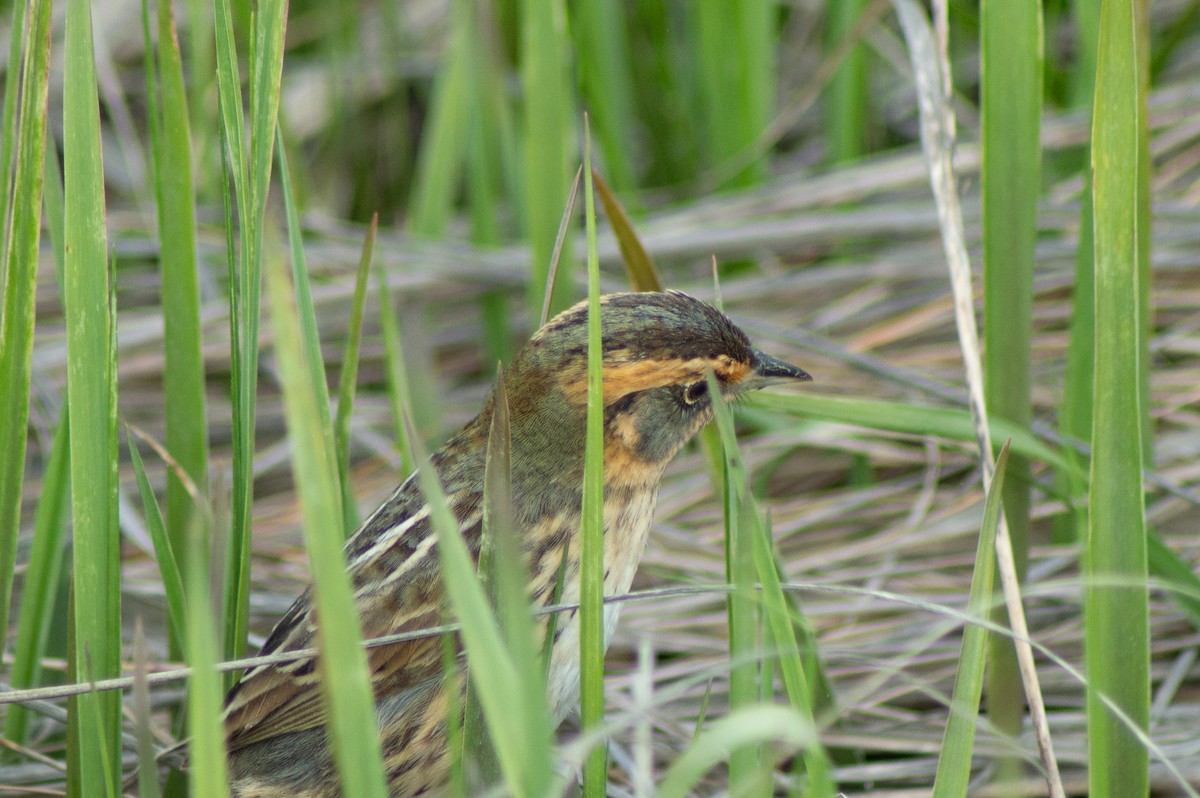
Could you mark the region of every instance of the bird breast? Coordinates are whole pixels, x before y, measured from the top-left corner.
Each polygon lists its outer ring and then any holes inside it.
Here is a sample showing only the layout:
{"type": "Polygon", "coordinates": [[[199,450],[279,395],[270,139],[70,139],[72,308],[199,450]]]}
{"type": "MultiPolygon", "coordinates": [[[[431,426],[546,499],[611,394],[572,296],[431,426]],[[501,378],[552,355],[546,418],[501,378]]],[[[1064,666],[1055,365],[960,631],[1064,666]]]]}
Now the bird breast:
{"type": "MultiPolygon", "coordinates": [[[[605,597],[620,596],[628,593],[645,547],[657,496],[657,479],[650,484],[636,485],[609,485],[606,490],[604,513],[604,593],[605,597]]],[[[548,681],[548,697],[554,710],[554,723],[559,722],[578,702],[580,669],[579,659],[580,625],[577,610],[570,610],[561,614],[557,623],[548,681]]],[[[579,603],[581,590],[579,541],[576,537],[564,581],[560,604],[579,603]]],[[[612,638],[623,602],[606,602],[603,612],[603,644],[606,651],[612,638]]]]}

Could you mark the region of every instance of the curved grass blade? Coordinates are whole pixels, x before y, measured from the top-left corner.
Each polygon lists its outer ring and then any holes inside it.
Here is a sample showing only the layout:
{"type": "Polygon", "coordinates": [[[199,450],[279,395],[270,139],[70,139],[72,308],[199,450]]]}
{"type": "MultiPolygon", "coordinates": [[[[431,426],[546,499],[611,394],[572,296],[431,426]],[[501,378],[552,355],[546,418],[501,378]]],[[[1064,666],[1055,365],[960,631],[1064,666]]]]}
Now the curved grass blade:
{"type": "MultiPolygon", "coordinates": [[[[127,443],[143,506],[144,518],[154,546],[167,604],[169,623],[176,640],[183,641],[186,636],[189,616],[186,612],[186,606],[184,580],[179,567],[174,544],[167,531],[159,505],[146,474],[143,462],[132,432],[127,429],[127,443]]],[[[208,562],[208,553],[203,553],[204,562],[208,562]]],[[[190,546],[185,536],[183,543],[190,546]]]]}
{"type": "Polygon", "coordinates": [[[556,236],[546,279],[545,291],[541,311],[539,326],[544,326],[549,318],[556,284],[563,251],[577,199],[582,171],[582,166],[575,174],[556,236]]]}
{"type": "MultiPolygon", "coordinates": [[[[971,442],[975,440],[974,429],[969,413],[961,408],[920,406],[904,403],[807,394],[758,393],[745,399],[747,406],[765,408],[822,420],[905,434],[932,435],[952,440],[971,442]]],[[[1012,437],[1012,449],[1033,460],[1037,460],[1064,470],[1071,468],[1059,452],[1043,443],[1033,433],[993,417],[989,422],[992,440],[998,442],[1012,437]]]]}
{"type": "Polygon", "coordinates": [[[704,773],[727,757],[730,750],[746,747],[756,747],[772,743],[783,743],[790,747],[802,749],[817,743],[815,728],[790,707],[758,706],[739,710],[713,723],[699,734],[679,758],[673,763],[658,787],[658,798],[683,798],[690,795],[704,773]]]}
{"type": "MultiPolygon", "coordinates": [[[[941,745],[933,789],[933,798],[966,797],[970,778],[975,731],[983,685],[988,634],[984,625],[965,624],[949,717],[941,745]]],[[[1009,445],[1006,441],[999,454],[992,485],[986,497],[967,608],[969,614],[982,620],[988,619],[993,607],[993,588],[995,569],[995,537],[999,519],[1004,479],[1008,463],[1009,445]]]]}
{"type": "Polygon", "coordinates": [[[604,207],[605,212],[617,240],[631,285],[634,291],[658,292],[663,290],[663,285],[653,260],[641,242],[634,226],[618,198],[599,173],[593,170],[593,181],[604,207]]]}

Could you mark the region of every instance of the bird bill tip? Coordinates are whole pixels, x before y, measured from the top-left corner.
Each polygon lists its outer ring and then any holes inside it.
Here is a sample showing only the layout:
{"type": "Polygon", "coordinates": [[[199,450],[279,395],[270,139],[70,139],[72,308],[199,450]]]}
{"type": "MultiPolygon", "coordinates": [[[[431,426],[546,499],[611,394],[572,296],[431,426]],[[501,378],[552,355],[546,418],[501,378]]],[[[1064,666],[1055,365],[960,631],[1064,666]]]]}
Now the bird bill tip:
{"type": "Polygon", "coordinates": [[[754,349],[755,363],[755,373],[761,380],[774,382],[785,380],[812,381],[812,376],[807,372],[799,367],[754,349]]]}

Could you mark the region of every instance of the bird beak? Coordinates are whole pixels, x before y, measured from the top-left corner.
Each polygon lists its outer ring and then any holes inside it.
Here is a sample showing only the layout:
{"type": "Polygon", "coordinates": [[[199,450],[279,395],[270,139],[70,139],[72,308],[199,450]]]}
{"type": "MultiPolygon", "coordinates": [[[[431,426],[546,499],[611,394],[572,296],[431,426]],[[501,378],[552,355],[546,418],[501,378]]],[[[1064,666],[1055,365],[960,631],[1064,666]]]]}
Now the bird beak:
{"type": "Polygon", "coordinates": [[[754,371],[749,381],[753,384],[746,387],[758,388],[784,381],[812,381],[812,376],[801,368],[757,350],[753,350],[755,361],[754,371]]]}

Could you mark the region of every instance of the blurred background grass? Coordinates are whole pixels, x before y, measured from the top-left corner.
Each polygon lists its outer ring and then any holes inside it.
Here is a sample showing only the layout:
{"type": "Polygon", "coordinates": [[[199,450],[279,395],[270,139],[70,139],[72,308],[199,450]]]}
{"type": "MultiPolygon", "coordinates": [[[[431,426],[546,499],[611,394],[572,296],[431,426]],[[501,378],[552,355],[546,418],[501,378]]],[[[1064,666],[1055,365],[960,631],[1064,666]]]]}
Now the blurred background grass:
{"type": "MultiPolygon", "coordinates": [[[[409,405],[416,433],[433,446],[478,408],[495,369],[538,324],[555,237],[581,153],[580,112],[591,113],[595,164],[625,206],[667,286],[713,298],[712,258],[717,258],[724,307],[763,348],[814,372],[818,393],[883,400],[853,422],[814,410],[741,409],[739,421],[752,487],[766,502],[783,582],[809,584],[801,599],[838,701],[824,737],[840,789],[882,795],[921,794],[933,780],[960,637],[954,622],[884,598],[884,592],[964,608],[983,506],[975,456],[930,414],[913,427],[895,428],[905,406],[961,407],[964,390],[938,223],[918,142],[917,102],[905,41],[889,2],[740,3],[424,0],[401,3],[291,2],[285,28],[250,1],[228,3],[230,34],[223,57],[211,6],[198,0],[177,4],[178,67],[161,47],[171,28],[157,7],[107,0],[92,7],[104,210],[116,308],[112,364],[121,419],[163,442],[212,507],[213,592],[225,609],[216,649],[228,658],[261,639],[307,580],[272,325],[258,326],[257,249],[282,246],[283,202],[259,192],[273,156],[273,102],[289,164],[316,330],[330,385],[340,377],[365,225],[379,214],[376,260],[396,313],[381,312],[378,280],[368,287],[355,403],[346,448],[358,516],[370,511],[404,475],[407,445],[396,407],[409,405]],[[175,157],[192,163],[195,231],[167,229],[194,211],[168,202],[175,157]],[[218,102],[218,78],[248,95],[244,124],[218,102]],[[283,50],[277,99],[265,58],[273,35],[283,50]],[[243,125],[250,133],[243,166],[231,156],[243,125]],[[181,128],[191,130],[190,155],[170,151],[181,128]],[[195,252],[194,264],[170,269],[173,256],[195,252]]],[[[988,287],[986,344],[1019,362],[988,370],[991,409],[1058,447],[1048,427],[1088,442],[1093,434],[1089,145],[1100,4],[1045,2],[1040,39],[1006,35],[975,2],[950,2],[946,28],[957,130],[955,161],[970,254],[982,269],[1016,276],[1005,290],[988,287]],[[1028,64],[1045,48],[1040,74],[1021,78],[1026,112],[986,111],[983,75],[1002,75],[1002,58],[1028,64]],[[980,145],[1004,152],[1015,135],[1013,193],[994,199],[980,145]]],[[[1154,218],[1136,228],[1148,256],[1139,366],[1149,483],[1144,512],[1181,578],[1196,568],[1197,334],[1200,173],[1200,3],[1138,5],[1145,28],[1145,184],[1154,218]]],[[[64,18],[50,17],[44,226],[36,261],[18,253],[19,215],[6,224],[5,303],[36,282],[36,330],[28,376],[32,401],[6,400],[29,415],[24,480],[7,464],[2,486],[18,499],[2,509],[20,520],[5,578],[15,573],[10,680],[22,686],[66,679],[69,555],[57,542],[71,515],[62,459],[52,457],[65,399],[70,339],[56,272],[63,265],[60,157],[64,159],[64,18]]],[[[609,756],[611,790],[643,790],[687,748],[698,723],[727,713],[730,672],[724,594],[716,590],[630,603],[607,663],[609,714],[640,707],[648,679],[655,710],[618,723],[609,756]]],[[[1027,609],[1035,638],[1069,661],[1081,664],[1084,628],[1078,546],[1087,522],[1077,471],[1017,449],[1004,498],[1010,522],[1028,527],[1027,609]]],[[[726,583],[720,489],[700,451],[687,451],[669,474],[638,588],[726,583]]],[[[1147,712],[1152,738],[1190,781],[1199,780],[1196,611],[1170,590],[1151,591],[1147,712]]],[[[165,667],[185,653],[169,640],[161,550],[126,457],[97,501],[118,501],[122,576],[104,595],[120,602],[124,643],[142,617],[155,663],[165,667]]],[[[1007,794],[1041,794],[1018,688],[1010,679],[979,726],[974,777],[1011,776],[1007,794]]],[[[1042,674],[1059,759],[1073,793],[1088,792],[1083,686],[1049,664],[1042,674]]],[[[167,509],[166,522],[189,592],[189,499],[161,456],[146,457],[145,473],[167,509]]],[[[21,52],[14,33],[38,30],[19,3],[0,22],[7,48],[4,185],[19,154],[16,104],[21,52]]],[[[62,719],[8,712],[5,736],[62,759],[62,719]]],[[[552,309],[584,296],[582,226],[569,228],[552,309]]],[[[0,783],[58,783],[53,767],[11,754],[0,783]]],[[[598,246],[604,290],[627,288],[614,238],[602,228],[598,246]]],[[[163,738],[184,733],[162,718],[181,698],[171,687],[153,692],[163,738]]],[[[1185,789],[1156,761],[1149,779],[1163,795],[1185,789]]],[[[727,773],[717,767],[695,789],[720,794],[727,773]]],[[[774,782],[787,787],[792,764],[780,762],[774,782]]],[[[20,211],[20,195],[4,192],[5,207],[20,211]]]]}

